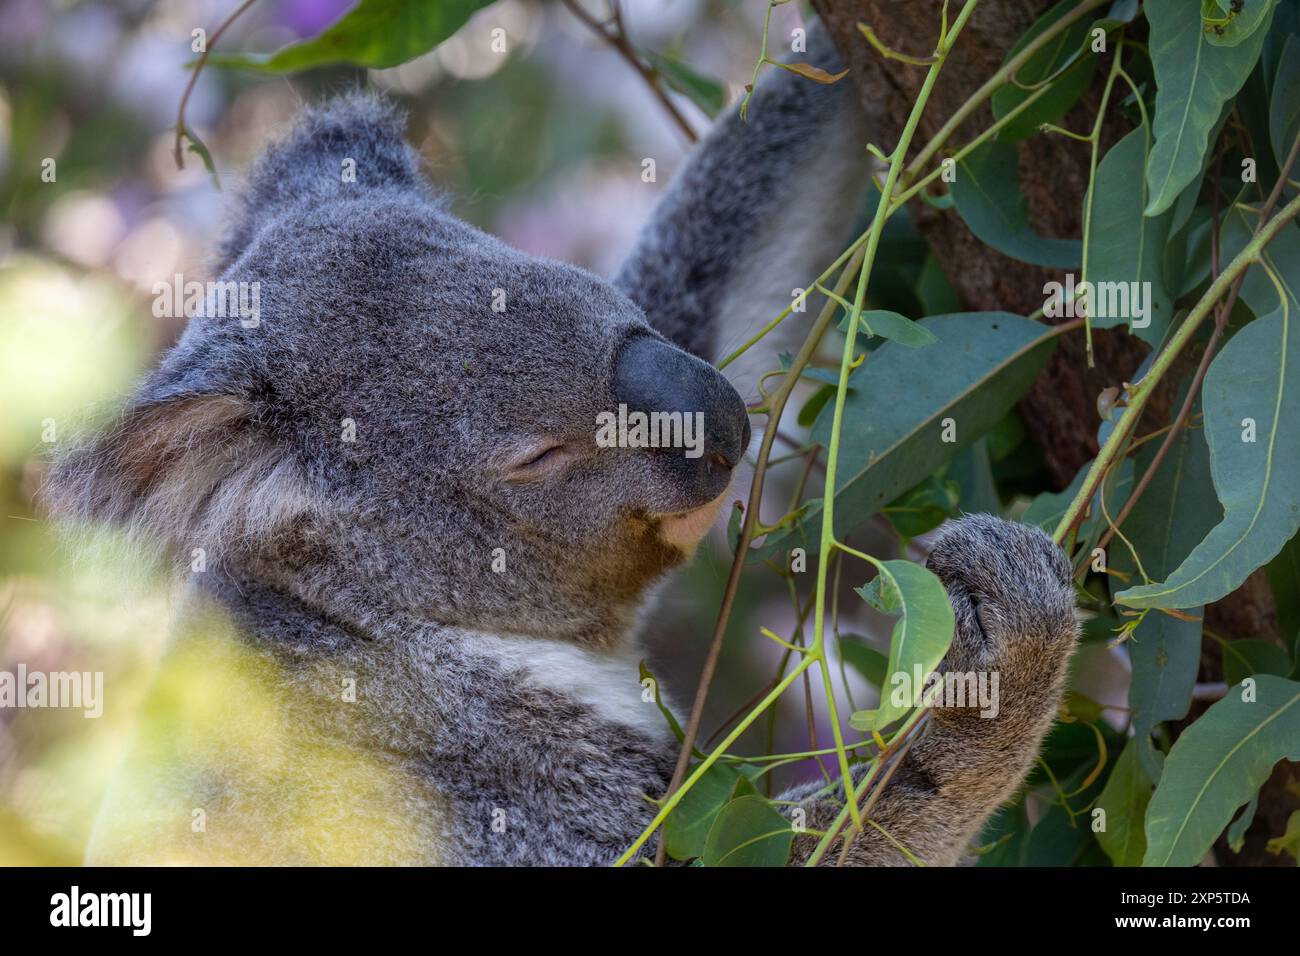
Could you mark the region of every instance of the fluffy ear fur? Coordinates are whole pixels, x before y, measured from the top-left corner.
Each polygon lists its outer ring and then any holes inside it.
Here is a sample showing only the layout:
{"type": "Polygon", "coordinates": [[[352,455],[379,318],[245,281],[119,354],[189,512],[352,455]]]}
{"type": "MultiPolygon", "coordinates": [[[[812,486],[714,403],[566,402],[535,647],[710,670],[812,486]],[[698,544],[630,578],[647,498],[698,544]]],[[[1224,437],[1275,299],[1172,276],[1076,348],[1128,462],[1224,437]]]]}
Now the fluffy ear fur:
{"type": "Polygon", "coordinates": [[[200,547],[214,556],[261,542],[291,521],[309,512],[313,506],[305,477],[294,458],[270,440],[257,423],[252,404],[241,398],[220,394],[193,394],[134,404],[98,437],[73,448],[55,460],[41,496],[55,516],[79,524],[105,522],[124,527],[134,537],[153,538],[181,554],[200,547]]]}
{"type": "Polygon", "coordinates": [[[375,94],[358,91],[303,110],[283,138],[269,147],[253,167],[234,203],[226,234],[219,246],[216,273],[223,273],[247,248],[263,225],[274,220],[284,205],[303,202],[336,203],[341,199],[354,198],[364,190],[416,193],[425,201],[435,199],[421,172],[418,154],[404,140],[405,115],[400,109],[375,94]]]}

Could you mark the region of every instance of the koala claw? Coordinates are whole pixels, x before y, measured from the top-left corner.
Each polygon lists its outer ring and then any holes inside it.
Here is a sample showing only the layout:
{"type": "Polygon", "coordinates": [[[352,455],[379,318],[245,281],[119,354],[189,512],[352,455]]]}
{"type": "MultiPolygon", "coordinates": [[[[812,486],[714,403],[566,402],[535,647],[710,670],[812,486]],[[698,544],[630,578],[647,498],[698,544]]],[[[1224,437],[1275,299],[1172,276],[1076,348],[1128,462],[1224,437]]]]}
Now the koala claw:
{"type": "Polygon", "coordinates": [[[1002,687],[1023,699],[1029,689],[1048,692],[1029,694],[1031,700],[1054,698],[1077,638],[1071,568],[1065,554],[1041,529],[977,513],[948,524],[941,532],[926,564],[946,586],[957,619],[953,644],[945,663],[948,669],[962,671],[999,671],[1002,687]]]}

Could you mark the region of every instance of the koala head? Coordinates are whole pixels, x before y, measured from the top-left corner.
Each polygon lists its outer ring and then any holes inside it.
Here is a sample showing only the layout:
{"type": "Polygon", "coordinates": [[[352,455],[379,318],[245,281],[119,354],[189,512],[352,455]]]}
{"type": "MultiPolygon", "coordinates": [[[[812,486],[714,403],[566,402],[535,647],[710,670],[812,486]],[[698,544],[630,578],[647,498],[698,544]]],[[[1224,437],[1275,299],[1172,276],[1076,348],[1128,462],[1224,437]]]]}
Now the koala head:
{"type": "Polygon", "coordinates": [[[647,585],[684,558],[711,523],[750,436],[745,408],[734,390],[713,367],[666,342],[636,305],[609,284],[580,269],[520,253],[453,217],[422,181],[415,155],[402,141],[400,117],[374,99],[353,96],[309,112],[252,170],[219,253],[219,282],[256,310],[216,316],[215,294],[105,433],[64,453],[52,471],[48,497],[56,509],[81,520],[113,520],[160,538],[188,563],[194,549],[205,549],[209,568],[234,577],[253,576],[339,621],[365,629],[399,613],[468,628],[602,643],[627,626],[647,585]],[[701,413],[698,448],[604,447],[597,440],[599,416],[619,411],[701,413]]]}

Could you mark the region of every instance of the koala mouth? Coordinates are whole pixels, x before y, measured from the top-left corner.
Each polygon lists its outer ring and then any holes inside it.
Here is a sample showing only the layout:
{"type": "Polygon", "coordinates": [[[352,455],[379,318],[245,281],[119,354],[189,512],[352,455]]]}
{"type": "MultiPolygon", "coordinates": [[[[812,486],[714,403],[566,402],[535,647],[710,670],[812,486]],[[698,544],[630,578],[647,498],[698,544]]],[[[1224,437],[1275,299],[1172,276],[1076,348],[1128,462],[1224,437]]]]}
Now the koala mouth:
{"type": "Polygon", "coordinates": [[[679,549],[689,556],[713,526],[732,485],[729,480],[719,495],[707,503],[686,511],[654,516],[657,520],[660,537],[667,543],[679,549]]]}

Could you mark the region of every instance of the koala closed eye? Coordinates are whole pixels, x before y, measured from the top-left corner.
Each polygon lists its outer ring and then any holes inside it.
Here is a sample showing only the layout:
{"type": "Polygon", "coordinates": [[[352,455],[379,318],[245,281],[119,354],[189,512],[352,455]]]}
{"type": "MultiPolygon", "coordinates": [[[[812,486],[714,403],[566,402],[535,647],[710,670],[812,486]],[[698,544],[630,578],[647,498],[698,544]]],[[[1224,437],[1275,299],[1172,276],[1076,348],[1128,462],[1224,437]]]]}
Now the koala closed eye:
{"type": "Polygon", "coordinates": [[[531,447],[518,456],[509,468],[507,481],[531,481],[553,474],[565,465],[572,457],[569,447],[563,443],[551,442],[531,447]]]}

